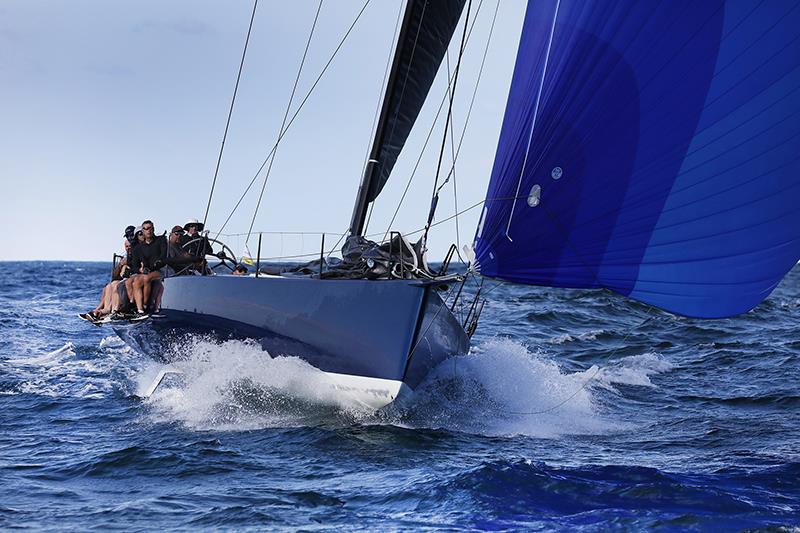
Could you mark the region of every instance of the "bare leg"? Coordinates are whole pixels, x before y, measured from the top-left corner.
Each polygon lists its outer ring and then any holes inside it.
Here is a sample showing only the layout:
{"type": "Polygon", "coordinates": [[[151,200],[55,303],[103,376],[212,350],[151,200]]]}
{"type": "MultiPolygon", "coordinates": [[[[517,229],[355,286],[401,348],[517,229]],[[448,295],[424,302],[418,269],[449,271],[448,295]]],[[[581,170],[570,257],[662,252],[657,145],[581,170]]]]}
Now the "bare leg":
{"type": "Polygon", "coordinates": [[[143,300],[146,305],[150,300],[152,281],[160,280],[161,278],[159,271],[154,271],[147,274],[145,280],[143,284],[143,300]]]}
{"type": "Polygon", "coordinates": [[[97,315],[101,315],[104,307],[104,303],[106,300],[108,293],[108,289],[109,285],[108,284],[103,288],[101,296],[100,301],[96,307],[90,314],[97,315]]]}
{"type": "Polygon", "coordinates": [[[105,287],[104,292],[104,297],[103,306],[100,312],[103,315],[110,313],[113,309],[112,302],[113,297],[116,293],[118,284],[121,282],[119,281],[112,281],[105,287]]]}
{"type": "Polygon", "coordinates": [[[164,290],[163,283],[155,283],[152,290],[153,308],[156,313],[160,312],[161,300],[164,290]]]}
{"type": "Polygon", "coordinates": [[[135,302],[134,297],[135,290],[134,286],[135,284],[135,280],[138,276],[138,274],[134,274],[125,281],[125,285],[128,299],[131,303],[135,302]]]}
{"type": "Polygon", "coordinates": [[[111,297],[111,309],[112,313],[118,312],[120,308],[120,301],[119,294],[117,290],[114,290],[111,297]]]}
{"type": "Polygon", "coordinates": [[[119,282],[124,284],[123,287],[125,292],[123,297],[121,289],[119,289],[114,291],[112,295],[112,312],[120,312],[123,307],[127,308],[133,300],[132,301],[133,287],[133,281],[129,278],[119,282]]]}
{"type": "Polygon", "coordinates": [[[137,275],[133,282],[133,298],[138,312],[144,312],[144,301],[143,286],[146,279],[146,275],[137,275]]]}

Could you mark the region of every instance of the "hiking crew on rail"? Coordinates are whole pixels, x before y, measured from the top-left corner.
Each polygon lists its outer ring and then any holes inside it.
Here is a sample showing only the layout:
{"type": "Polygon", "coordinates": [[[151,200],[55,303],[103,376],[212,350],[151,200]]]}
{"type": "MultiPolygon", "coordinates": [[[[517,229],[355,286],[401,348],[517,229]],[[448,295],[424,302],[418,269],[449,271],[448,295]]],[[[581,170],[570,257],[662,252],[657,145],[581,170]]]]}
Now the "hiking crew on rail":
{"type": "MultiPolygon", "coordinates": [[[[126,318],[140,320],[160,311],[160,304],[163,287],[161,280],[168,277],[183,275],[211,275],[205,260],[205,255],[214,255],[221,259],[227,258],[223,252],[215,254],[206,236],[202,234],[203,224],[196,219],[190,219],[184,226],[175,225],[168,235],[156,235],[154,223],[146,219],[139,227],[127,226],[124,235],[125,255],[112,271],[112,281],[104,287],[98,306],[90,312],[79,315],[83,319],[95,323],[104,319],[113,320],[126,318]]],[[[239,264],[233,273],[239,275],[248,273],[246,268],[239,264]]]]}

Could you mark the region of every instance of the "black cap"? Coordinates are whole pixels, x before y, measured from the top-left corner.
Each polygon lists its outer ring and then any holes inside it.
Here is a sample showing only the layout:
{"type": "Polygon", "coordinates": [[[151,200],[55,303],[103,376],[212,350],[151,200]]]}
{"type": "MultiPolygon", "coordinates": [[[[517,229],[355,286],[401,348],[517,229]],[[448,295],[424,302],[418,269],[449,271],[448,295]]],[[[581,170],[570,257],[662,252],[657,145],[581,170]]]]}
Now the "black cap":
{"type": "Polygon", "coordinates": [[[124,233],[124,237],[133,237],[134,235],[135,226],[131,225],[127,226],[124,233]]]}

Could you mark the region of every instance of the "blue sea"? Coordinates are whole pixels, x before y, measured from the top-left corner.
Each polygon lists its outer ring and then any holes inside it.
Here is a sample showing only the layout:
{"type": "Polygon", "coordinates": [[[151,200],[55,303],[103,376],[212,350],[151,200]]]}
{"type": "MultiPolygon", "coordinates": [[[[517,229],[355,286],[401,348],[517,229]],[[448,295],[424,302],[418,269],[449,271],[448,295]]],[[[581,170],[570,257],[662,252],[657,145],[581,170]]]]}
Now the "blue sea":
{"type": "Polygon", "coordinates": [[[744,316],[722,320],[695,320],[675,316],[603,291],[563,290],[484,283],[487,304],[470,355],[452,358],[439,366],[407,406],[374,414],[352,405],[314,400],[315,370],[294,357],[268,358],[251,343],[192,338],[182,348],[184,377],[169,380],[148,400],[138,396],[162,367],[126,346],[108,327],[94,327],[75,316],[93,307],[111,268],[105,263],[9,262],[0,265],[0,529],[123,530],[296,530],[610,530],[799,531],[800,520],[800,268],[796,268],[764,303],[744,316]]]}

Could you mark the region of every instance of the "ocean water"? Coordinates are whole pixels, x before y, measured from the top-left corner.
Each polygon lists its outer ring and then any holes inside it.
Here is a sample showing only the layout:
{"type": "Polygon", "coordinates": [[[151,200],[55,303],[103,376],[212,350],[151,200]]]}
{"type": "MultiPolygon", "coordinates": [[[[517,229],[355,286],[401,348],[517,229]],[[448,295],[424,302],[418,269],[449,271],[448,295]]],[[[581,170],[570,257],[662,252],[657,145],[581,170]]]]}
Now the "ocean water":
{"type": "Polygon", "coordinates": [[[246,342],[192,338],[183,348],[185,377],[170,379],[147,401],[137,397],[161,367],[123,344],[110,329],[91,326],[74,316],[92,307],[109,273],[109,265],[90,263],[0,263],[0,528],[83,530],[230,529],[358,529],[381,530],[453,529],[607,531],[620,530],[796,531],[800,523],[800,269],[793,270],[767,301],[743,317],[711,321],[680,318],[605,292],[485,284],[488,302],[470,354],[443,362],[408,405],[376,414],[319,394],[317,371],[294,357],[270,357],[246,342]]]}

